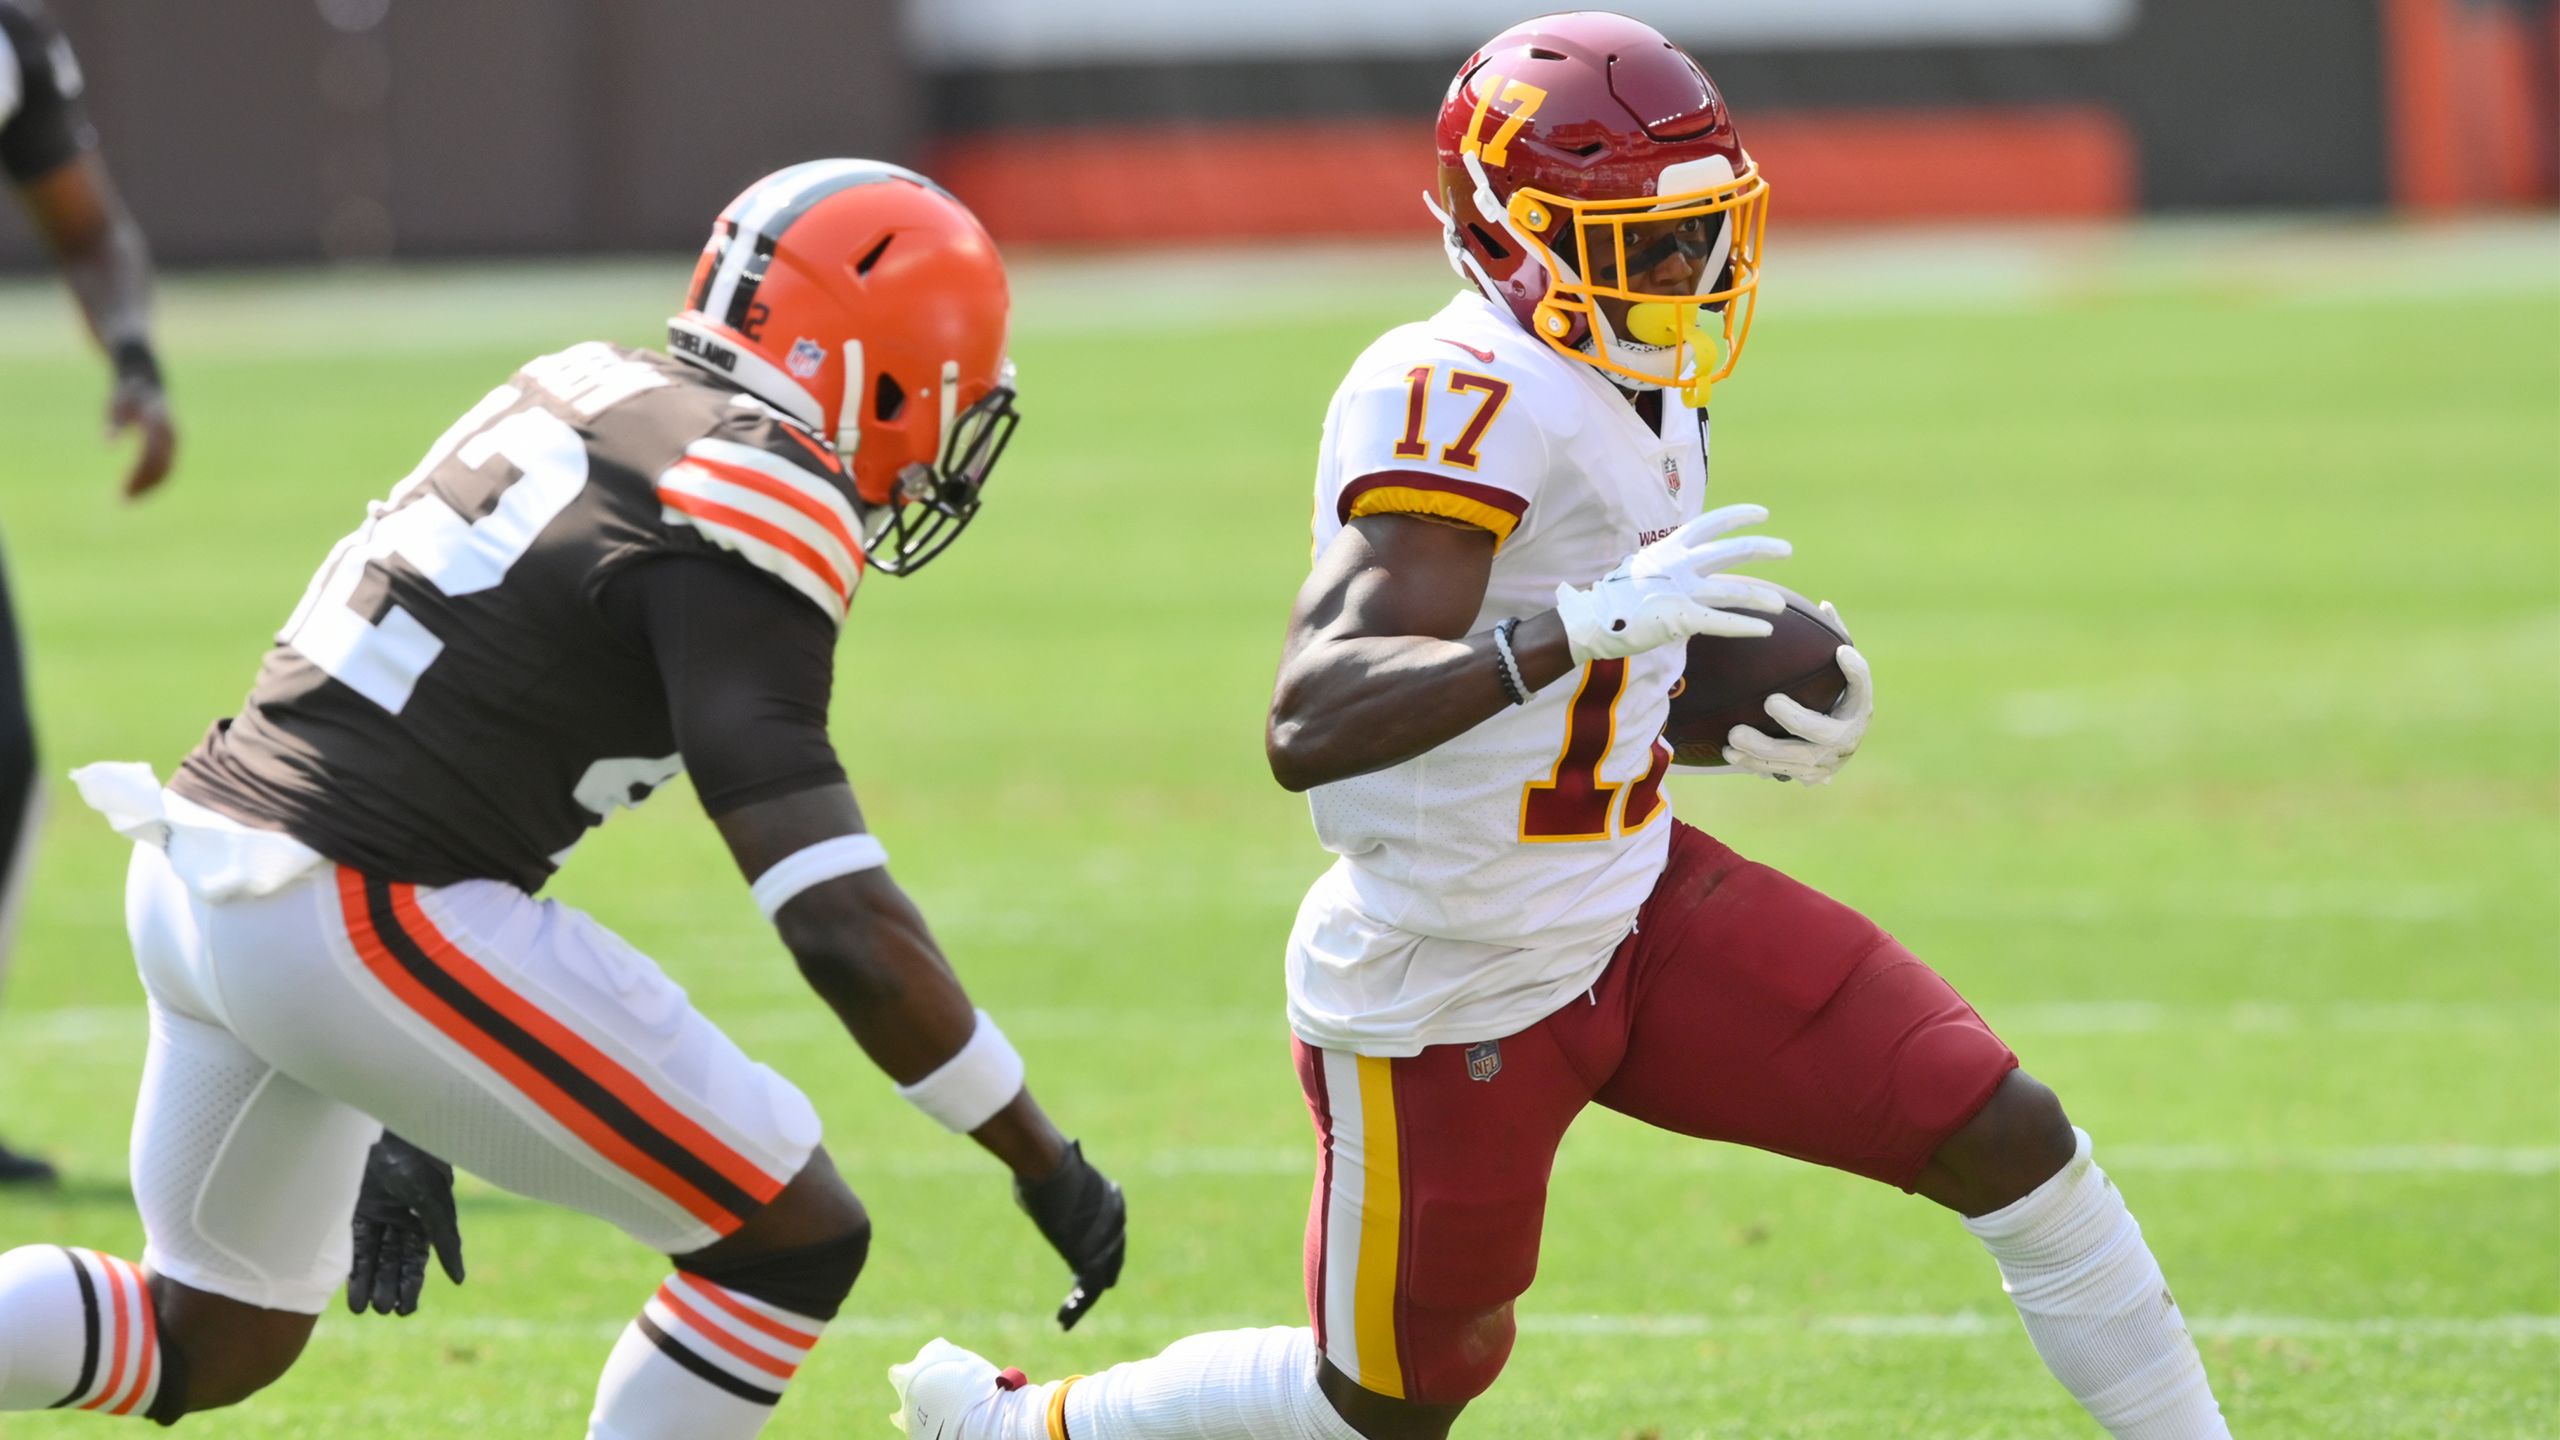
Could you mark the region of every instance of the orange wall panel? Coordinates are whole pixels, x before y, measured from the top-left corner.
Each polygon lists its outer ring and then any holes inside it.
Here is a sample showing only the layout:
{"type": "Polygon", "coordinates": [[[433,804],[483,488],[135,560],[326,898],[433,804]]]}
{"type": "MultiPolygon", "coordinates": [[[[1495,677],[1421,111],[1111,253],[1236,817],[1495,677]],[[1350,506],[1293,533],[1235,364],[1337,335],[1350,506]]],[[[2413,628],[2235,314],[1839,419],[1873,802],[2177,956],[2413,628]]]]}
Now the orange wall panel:
{"type": "MultiPolygon", "coordinates": [[[[1014,243],[1104,245],[1413,233],[1430,225],[1419,197],[1436,172],[1428,124],[1362,120],[1313,123],[992,131],[945,141],[933,153],[929,171],[977,209],[1000,239],[1014,243]]],[[[1745,138],[1773,181],[1775,214],[1784,220],[1847,223],[1940,219],[2084,218],[2128,215],[2138,203],[2138,158],[2129,129],[2099,106],[1771,113],[1752,120],[1745,138]]]]}

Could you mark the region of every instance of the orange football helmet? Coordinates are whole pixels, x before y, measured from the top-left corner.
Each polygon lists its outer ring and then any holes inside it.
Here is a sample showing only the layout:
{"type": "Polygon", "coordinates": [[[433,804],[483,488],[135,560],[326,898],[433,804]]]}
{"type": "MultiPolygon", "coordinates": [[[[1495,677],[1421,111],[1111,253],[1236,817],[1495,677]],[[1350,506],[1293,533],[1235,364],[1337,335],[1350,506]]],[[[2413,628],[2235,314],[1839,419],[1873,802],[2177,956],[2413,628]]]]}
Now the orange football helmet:
{"type": "Polygon", "coordinates": [[[821,160],[793,166],[756,181],[723,210],[694,270],[685,310],[669,321],[672,353],[730,379],[831,442],[849,468],[861,506],[868,563],[890,574],[911,573],[945,549],[977,513],[986,481],[1018,422],[1013,366],[1007,356],[1009,293],[1004,267],[986,230],[957,198],[916,172],[874,160],[821,160]]]}

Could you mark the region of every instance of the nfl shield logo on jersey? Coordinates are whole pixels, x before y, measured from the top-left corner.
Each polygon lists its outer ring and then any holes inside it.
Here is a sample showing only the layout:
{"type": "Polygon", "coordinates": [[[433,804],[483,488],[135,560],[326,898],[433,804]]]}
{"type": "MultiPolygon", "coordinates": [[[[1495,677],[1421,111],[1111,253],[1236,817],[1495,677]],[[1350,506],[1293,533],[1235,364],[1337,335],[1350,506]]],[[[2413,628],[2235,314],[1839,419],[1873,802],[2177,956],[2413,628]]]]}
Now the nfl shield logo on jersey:
{"type": "Polygon", "coordinates": [[[796,377],[806,379],[814,377],[823,366],[825,359],[825,350],[812,339],[802,337],[796,341],[786,357],[786,368],[796,377]]]}
{"type": "Polygon", "coordinates": [[[1477,1082],[1491,1082],[1503,1067],[1499,1042],[1494,1039],[1472,1045],[1465,1054],[1470,1079],[1477,1082]]]}
{"type": "Polygon", "coordinates": [[[1670,496],[1675,500],[1679,498],[1682,488],[1681,463],[1677,454],[1665,456],[1662,460],[1663,477],[1670,496]]]}

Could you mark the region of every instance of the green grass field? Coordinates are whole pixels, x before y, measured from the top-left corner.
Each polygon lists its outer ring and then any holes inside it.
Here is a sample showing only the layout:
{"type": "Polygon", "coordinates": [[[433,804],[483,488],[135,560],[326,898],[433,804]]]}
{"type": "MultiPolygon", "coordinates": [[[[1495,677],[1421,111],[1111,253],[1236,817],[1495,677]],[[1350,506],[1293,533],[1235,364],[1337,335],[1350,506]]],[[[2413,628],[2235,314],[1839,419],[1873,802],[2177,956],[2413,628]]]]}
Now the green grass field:
{"type": "MultiPolygon", "coordinates": [[[[1765,501],[1799,554],[1777,578],[1840,602],[1878,671],[1880,715],[1863,757],[1828,791],[1706,778],[1674,787],[1682,815],[1876,914],[1966,990],[2100,1142],[2192,1317],[2237,1432],[2250,1440],[2560,1436],[2560,230],[2536,226],[2416,235],[2261,228],[1799,246],[1786,236],[1743,372],[1722,394],[1713,499],[1765,501]]],[[[1422,235],[1410,257],[1038,266],[1025,277],[1019,347],[1029,417],[982,528],[922,578],[870,584],[844,642],[837,727],[857,788],[962,971],[1026,1051],[1041,1095],[1130,1188],[1136,1241],[1126,1285],[1071,1339],[1045,1322],[1064,1280],[987,1162],[901,1105],[802,988],[681,787],[592,840],[557,887],[665,961],[711,1015],[813,1093],[879,1231],[863,1287],[768,1432],[778,1437],[885,1436],[882,1367],[941,1332],[1042,1375],[1095,1368],[1205,1327],[1295,1321],[1310,1144],[1280,1018],[1279,944],[1320,853],[1256,743],[1285,606],[1305,566],[1309,468],[1324,400],[1353,352],[1447,291],[1422,235]]],[[[176,487],[146,508],[120,509],[93,421],[101,385],[50,290],[0,289],[8,563],[30,635],[49,771],[104,757],[173,762],[230,705],[318,559],[449,419],[535,350],[598,334],[647,342],[682,274],[668,266],[198,280],[169,287],[169,351],[188,442],[176,487]]],[[[2042,1372],[1977,1245],[1931,1206],[1844,1176],[1657,1135],[1596,1112],[1567,1145],[1517,1360],[1460,1433],[1492,1437],[2071,1437],[2097,1433],[2042,1372]]],[[[246,1410],[190,1420],[193,1438],[575,1435],[603,1352],[665,1267],[600,1225],[474,1185],[465,1201],[472,1279],[409,1322],[326,1320],[301,1369],[246,1410]]],[[[0,1132],[68,1164],[61,1193],[0,1198],[0,1246],[43,1239],[139,1253],[122,1157],[145,1028],[121,929],[122,844],[59,785],[0,1027],[0,1132]]],[[[6,1417],[9,1440],[88,1434],[89,1420],[6,1417]]]]}

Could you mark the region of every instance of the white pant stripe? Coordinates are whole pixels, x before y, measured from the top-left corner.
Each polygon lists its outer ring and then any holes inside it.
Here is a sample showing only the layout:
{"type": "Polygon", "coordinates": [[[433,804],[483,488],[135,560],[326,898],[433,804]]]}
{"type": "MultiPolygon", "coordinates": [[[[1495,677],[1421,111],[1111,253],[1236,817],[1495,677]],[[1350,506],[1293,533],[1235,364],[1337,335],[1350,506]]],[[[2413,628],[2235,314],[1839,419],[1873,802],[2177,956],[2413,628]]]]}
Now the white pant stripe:
{"type": "Polygon", "coordinates": [[[1322,1260],[1325,1349],[1329,1359],[1348,1376],[1362,1375],[1356,1313],[1358,1270],[1361,1248],[1362,1199],[1366,1185],[1365,1138],[1357,1056],[1328,1050],[1322,1054],[1331,1145],[1330,1176],[1322,1260]]]}

